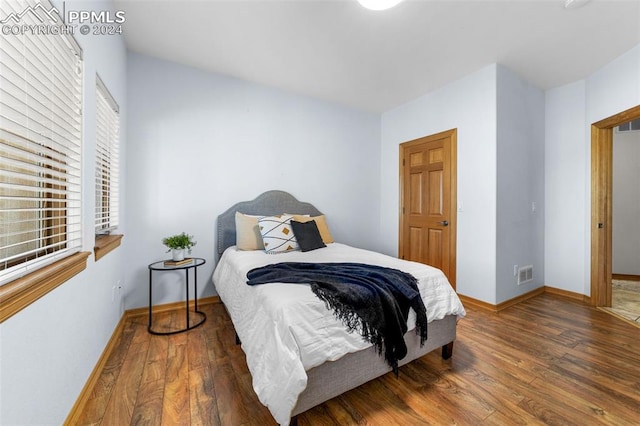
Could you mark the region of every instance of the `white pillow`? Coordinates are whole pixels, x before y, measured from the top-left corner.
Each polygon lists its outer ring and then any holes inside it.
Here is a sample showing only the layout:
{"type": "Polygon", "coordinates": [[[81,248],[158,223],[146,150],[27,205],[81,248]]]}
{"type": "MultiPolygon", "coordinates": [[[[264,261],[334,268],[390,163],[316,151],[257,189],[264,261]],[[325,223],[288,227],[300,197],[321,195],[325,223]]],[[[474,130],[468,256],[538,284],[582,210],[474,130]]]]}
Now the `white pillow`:
{"type": "Polygon", "coordinates": [[[266,253],[271,254],[299,250],[299,246],[296,239],[290,224],[292,216],[286,215],[274,216],[260,217],[258,220],[258,227],[261,234],[266,253]]]}

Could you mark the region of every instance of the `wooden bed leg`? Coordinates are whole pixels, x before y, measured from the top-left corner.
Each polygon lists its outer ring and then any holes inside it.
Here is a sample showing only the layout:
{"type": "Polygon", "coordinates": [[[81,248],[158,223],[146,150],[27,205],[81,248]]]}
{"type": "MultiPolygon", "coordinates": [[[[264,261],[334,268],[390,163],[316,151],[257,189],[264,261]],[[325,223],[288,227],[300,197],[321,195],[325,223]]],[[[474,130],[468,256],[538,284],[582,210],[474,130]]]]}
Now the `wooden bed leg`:
{"type": "Polygon", "coordinates": [[[292,426],[298,426],[298,420],[297,415],[291,418],[289,425],[292,426]]]}
{"type": "Polygon", "coordinates": [[[236,345],[240,345],[241,343],[241,342],[238,335],[237,334],[236,332],[235,335],[235,341],[236,345]]]}
{"type": "Polygon", "coordinates": [[[446,360],[450,358],[452,358],[451,357],[453,353],[453,347],[454,343],[453,341],[443,346],[442,347],[442,358],[446,360]]]}

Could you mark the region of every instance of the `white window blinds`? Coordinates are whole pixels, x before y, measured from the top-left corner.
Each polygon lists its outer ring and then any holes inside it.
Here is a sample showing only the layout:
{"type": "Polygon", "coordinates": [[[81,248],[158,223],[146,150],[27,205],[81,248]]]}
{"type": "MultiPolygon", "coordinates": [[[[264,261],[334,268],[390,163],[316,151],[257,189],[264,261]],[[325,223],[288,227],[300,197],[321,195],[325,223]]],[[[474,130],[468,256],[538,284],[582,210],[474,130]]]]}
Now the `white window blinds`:
{"type": "MultiPolygon", "coordinates": [[[[82,65],[81,50],[72,36],[59,34],[34,34],[27,31],[19,34],[3,34],[0,39],[0,284],[1,284],[79,250],[81,246],[81,199],[82,65]]],[[[30,1],[0,2],[0,16],[7,17],[12,14],[20,20],[19,25],[61,25],[62,21],[50,3],[30,1]]]]}
{"type": "Polygon", "coordinates": [[[117,228],[118,224],[119,196],[118,197],[119,179],[119,107],[100,78],[96,75],[97,109],[96,168],[96,195],[95,228],[96,234],[105,234],[117,228]]]}

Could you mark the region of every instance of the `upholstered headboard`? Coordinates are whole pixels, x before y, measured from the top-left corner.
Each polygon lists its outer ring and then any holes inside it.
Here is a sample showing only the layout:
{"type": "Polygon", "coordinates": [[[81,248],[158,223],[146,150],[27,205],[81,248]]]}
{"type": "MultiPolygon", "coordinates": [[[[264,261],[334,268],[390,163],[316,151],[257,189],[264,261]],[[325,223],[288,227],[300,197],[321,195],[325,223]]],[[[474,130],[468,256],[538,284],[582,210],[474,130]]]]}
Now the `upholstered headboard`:
{"type": "Polygon", "coordinates": [[[253,200],[249,201],[238,202],[223,213],[218,216],[217,223],[217,259],[219,259],[224,251],[229,247],[236,244],[235,213],[239,212],[252,215],[276,215],[284,213],[301,214],[308,214],[314,216],[323,214],[309,203],[299,201],[289,193],[277,190],[271,190],[263,193],[253,200]]]}

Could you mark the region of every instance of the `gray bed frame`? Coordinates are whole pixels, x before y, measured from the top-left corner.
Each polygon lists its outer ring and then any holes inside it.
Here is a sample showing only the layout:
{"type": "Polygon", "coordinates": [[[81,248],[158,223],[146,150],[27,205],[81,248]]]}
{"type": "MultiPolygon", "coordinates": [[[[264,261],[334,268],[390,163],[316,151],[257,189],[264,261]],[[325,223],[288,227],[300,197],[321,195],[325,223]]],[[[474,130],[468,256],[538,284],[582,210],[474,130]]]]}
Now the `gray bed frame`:
{"type": "MultiPolygon", "coordinates": [[[[391,371],[386,362],[379,356],[374,348],[370,348],[346,355],[338,360],[328,362],[307,371],[308,379],[307,387],[300,395],[292,414],[292,423],[297,423],[296,415],[391,371]]],[[[275,215],[283,213],[321,215],[322,213],[309,203],[299,201],[287,192],[275,190],[263,193],[254,200],[239,202],[217,217],[217,260],[226,249],[236,244],[235,216],[236,212],[254,215],[275,215]]],[[[403,365],[420,357],[438,348],[442,348],[442,356],[445,360],[451,357],[456,334],[456,316],[449,315],[440,320],[429,323],[428,330],[428,339],[421,348],[419,339],[413,331],[407,332],[404,337],[407,344],[408,352],[406,357],[400,361],[398,365],[403,365]]]]}

